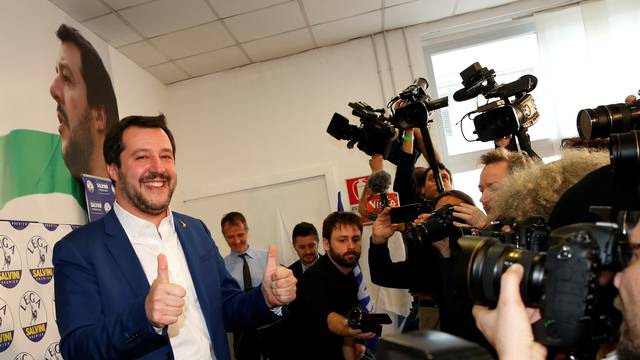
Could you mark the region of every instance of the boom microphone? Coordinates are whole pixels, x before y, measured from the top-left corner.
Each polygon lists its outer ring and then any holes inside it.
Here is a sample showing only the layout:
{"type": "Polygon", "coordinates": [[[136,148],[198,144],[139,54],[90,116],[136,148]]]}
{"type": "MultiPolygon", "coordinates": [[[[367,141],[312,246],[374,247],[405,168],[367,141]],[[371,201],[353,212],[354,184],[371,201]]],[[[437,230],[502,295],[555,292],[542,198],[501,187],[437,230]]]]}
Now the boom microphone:
{"type": "Polygon", "coordinates": [[[392,181],[391,175],[385,171],[381,170],[372,174],[368,179],[367,185],[374,194],[386,193],[390,186],[392,181]]]}

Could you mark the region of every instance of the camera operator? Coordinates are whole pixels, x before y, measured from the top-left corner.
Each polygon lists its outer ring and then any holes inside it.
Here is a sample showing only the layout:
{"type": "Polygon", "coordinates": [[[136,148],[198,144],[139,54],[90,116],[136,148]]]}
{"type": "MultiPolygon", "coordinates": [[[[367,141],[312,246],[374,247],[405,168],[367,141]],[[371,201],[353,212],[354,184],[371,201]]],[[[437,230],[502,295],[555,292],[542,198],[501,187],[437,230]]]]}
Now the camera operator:
{"type": "MultiPolygon", "coordinates": [[[[429,294],[436,304],[439,310],[440,330],[460,336],[472,341],[483,341],[482,337],[475,328],[471,314],[471,304],[460,299],[452,299],[455,295],[453,289],[453,281],[450,277],[452,265],[450,261],[451,253],[449,246],[450,238],[446,237],[439,239],[424,239],[409,252],[408,260],[392,263],[387,246],[388,240],[398,228],[398,224],[391,224],[390,208],[386,208],[378,217],[373,225],[371,243],[369,250],[369,261],[372,281],[381,286],[406,288],[418,298],[425,293],[429,294]],[[431,255],[433,249],[437,249],[435,257],[431,255]]],[[[466,194],[460,191],[453,190],[441,194],[436,200],[435,206],[440,209],[446,205],[474,204],[472,199],[466,194]]],[[[415,223],[421,223],[429,219],[429,215],[423,213],[415,223]]],[[[421,320],[423,315],[421,310],[421,320]]]]}
{"type": "MultiPolygon", "coordinates": [[[[497,307],[491,311],[487,307],[476,305],[473,309],[473,313],[479,328],[496,350],[500,359],[544,359],[546,355],[546,348],[535,341],[530,324],[536,321],[540,318],[539,310],[525,307],[521,297],[519,284],[523,277],[523,268],[519,265],[513,265],[502,275],[500,293],[497,307]]],[[[629,237],[630,246],[633,250],[633,255],[629,265],[622,271],[615,275],[614,284],[619,291],[619,295],[623,316],[623,323],[620,330],[620,339],[617,349],[617,353],[606,358],[624,360],[640,358],[640,260],[640,226],[636,225],[629,237]]]]}
{"type": "Polygon", "coordinates": [[[533,216],[541,216],[546,222],[562,194],[581,179],[588,173],[609,163],[609,152],[592,150],[584,149],[567,149],[562,152],[560,159],[546,164],[535,164],[524,169],[518,170],[505,180],[499,190],[492,194],[491,199],[492,219],[514,219],[521,220],[533,216]]]}

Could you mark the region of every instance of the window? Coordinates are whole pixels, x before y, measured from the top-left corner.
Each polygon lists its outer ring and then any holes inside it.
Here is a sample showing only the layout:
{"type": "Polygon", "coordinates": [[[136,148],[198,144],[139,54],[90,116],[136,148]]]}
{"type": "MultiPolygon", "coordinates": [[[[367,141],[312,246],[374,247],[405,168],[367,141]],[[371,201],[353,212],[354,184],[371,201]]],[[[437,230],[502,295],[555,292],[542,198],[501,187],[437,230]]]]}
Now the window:
{"type": "MultiPolygon", "coordinates": [[[[465,115],[479,106],[498,99],[486,99],[482,96],[462,102],[453,101],[453,93],[462,88],[460,72],[475,62],[479,62],[481,66],[495,70],[495,78],[498,85],[511,82],[526,74],[537,76],[539,68],[538,41],[532,22],[471,36],[460,40],[441,41],[434,45],[428,41],[424,44],[427,66],[430,70],[432,90],[435,97],[449,96],[449,106],[440,110],[435,120],[440,142],[440,150],[446,163],[459,171],[466,171],[475,168],[475,163],[469,164],[469,158],[478,159],[481,152],[494,148],[493,142],[467,142],[463,136],[463,132],[467,139],[475,139],[473,121],[466,117],[462,122],[462,132],[459,122],[465,115]],[[465,158],[464,165],[455,158],[465,158]]],[[[544,120],[542,115],[540,120],[528,130],[532,141],[543,139],[556,132],[554,122],[544,120]]],[[[531,93],[539,110],[542,104],[535,90],[531,93]]],[[[534,150],[539,151],[538,147],[534,146],[534,150]]]]}

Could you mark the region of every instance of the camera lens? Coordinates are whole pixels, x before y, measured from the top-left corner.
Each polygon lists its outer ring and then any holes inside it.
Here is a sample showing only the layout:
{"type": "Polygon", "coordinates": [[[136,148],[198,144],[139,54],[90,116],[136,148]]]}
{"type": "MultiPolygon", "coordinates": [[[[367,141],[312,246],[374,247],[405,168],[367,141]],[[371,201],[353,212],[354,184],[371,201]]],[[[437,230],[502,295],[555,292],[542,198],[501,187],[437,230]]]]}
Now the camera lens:
{"type": "Polygon", "coordinates": [[[458,241],[461,251],[456,261],[455,270],[458,284],[465,284],[470,297],[474,302],[489,305],[495,305],[498,300],[500,289],[500,277],[513,264],[521,264],[525,271],[524,278],[520,286],[523,301],[528,305],[539,304],[541,300],[544,276],[544,255],[532,253],[523,249],[519,249],[512,245],[501,243],[496,238],[484,237],[463,236],[458,241]]]}
{"type": "Polygon", "coordinates": [[[599,106],[594,109],[583,109],[578,112],[577,121],[577,125],[579,136],[585,140],[606,137],[613,133],[619,133],[628,131],[634,129],[640,117],[640,113],[637,104],[629,105],[623,103],[599,106]]]}
{"type": "Polygon", "coordinates": [[[639,131],[631,131],[627,133],[616,134],[611,135],[610,148],[611,163],[613,170],[615,176],[624,182],[636,182],[638,174],[640,170],[640,150],[639,131]]]}

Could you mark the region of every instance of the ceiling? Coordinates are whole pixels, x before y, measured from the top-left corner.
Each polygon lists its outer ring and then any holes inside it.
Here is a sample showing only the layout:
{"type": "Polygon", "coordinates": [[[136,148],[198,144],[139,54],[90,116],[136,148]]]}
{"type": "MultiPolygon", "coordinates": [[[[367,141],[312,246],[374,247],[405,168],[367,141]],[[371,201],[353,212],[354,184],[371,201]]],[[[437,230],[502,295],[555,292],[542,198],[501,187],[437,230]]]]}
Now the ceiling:
{"type": "Polygon", "coordinates": [[[281,57],[383,31],[422,23],[509,3],[516,0],[49,0],[165,84],[172,83],[265,60],[281,57]]]}

